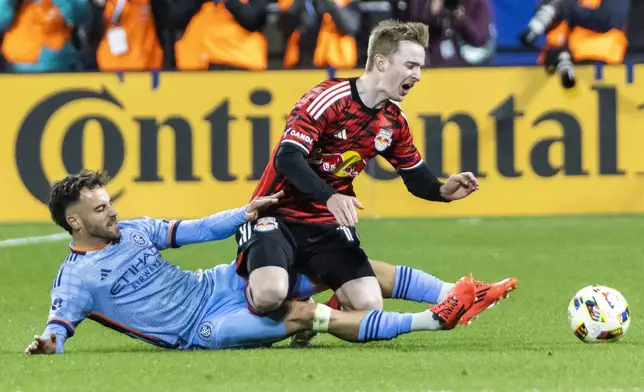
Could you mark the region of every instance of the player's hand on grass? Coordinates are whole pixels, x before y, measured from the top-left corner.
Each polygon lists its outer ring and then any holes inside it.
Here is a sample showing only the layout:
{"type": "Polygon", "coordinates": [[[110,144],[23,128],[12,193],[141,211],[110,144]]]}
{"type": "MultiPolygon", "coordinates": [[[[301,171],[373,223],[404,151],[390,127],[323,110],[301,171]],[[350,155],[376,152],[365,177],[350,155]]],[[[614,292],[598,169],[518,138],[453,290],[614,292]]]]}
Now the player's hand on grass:
{"type": "Polygon", "coordinates": [[[479,183],[475,176],[470,172],[465,172],[459,174],[451,175],[445,183],[441,186],[440,191],[443,198],[450,201],[454,200],[458,200],[466,197],[475,191],[479,189],[479,183]]]}
{"type": "Polygon", "coordinates": [[[268,207],[277,203],[280,198],[284,196],[284,191],[279,192],[269,196],[257,197],[250,202],[246,211],[246,221],[253,221],[257,219],[260,211],[268,207]]]}
{"type": "Polygon", "coordinates": [[[352,227],[358,223],[358,214],[355,208],[364,209],[361,203],[355,197],[339,194],[336,193],[329,198],[327,202],[327,207],[334,216],[340,225],[352,227]]]}
{"type": "Polygon", "coordinates": [[[56,334],[52,332],[49,339],[39,336],[38,335],[34,336],[34,340],[25,350],[25,355],[46,354],[56,354],[56,334]]]}

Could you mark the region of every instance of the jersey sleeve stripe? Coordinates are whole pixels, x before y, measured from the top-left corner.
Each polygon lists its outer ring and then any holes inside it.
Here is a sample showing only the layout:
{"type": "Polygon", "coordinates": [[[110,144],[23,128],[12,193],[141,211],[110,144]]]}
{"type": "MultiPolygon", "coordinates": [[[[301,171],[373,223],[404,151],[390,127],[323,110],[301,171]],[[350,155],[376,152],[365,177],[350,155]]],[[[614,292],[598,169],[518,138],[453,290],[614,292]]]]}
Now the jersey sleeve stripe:
{"type": "Polygon", "coordinates": [[[75,329],[72,324],[66,320],[59,318],[56,317],[49,320],[47,324],[54,324],[59,325],[65,328],[67,332],[68,337],[72,337],[74,335],[75,329]]]}
{"type": "Polygon", "coordinates": [[[57,287],[60,286],[62,279],[62,275],[64,270],[64,266],[63,266],[60,271],[57,279],[56,285],[57,287]]]}
{"type": "Polygon", "coordinates": [[[310,152],[308,148],[302,144],[296,141],[292,140],[284,140],[279,144],[282,144],[286,143],[294,145],[300,148],[307,154],[311,153],[310,152]]]}
{"type": "Polygon", "coordinates": [[[60,269],[58,274],[54,282],[53,288],[60,286],[62,278],[63,270],[64,270],[65,264],[62,265],[60,269]]]}
{"type": "Polygon", "coordinates": [[[417,168],[423,164],[424,160],[421,159],[419,162],[410,167],[404,168],[400,168],[400,170],[406,171],[415,169],[416,168],[417,168]]]}
{"type": "Polygon", "coordinates": [[[332,87],[325,90],[318,95],[308,107],[307,110],[308,113],[312,113],[329,99],[331,99],[333,95],[338,93],[340,91],[344,91],[350,89],[350,85],[348,81],[339,83],[332,87]]]}
{"type": "Polygon", "coordinates": [[[343,98],[351,95],[351,92],[352,91],[348,90],[346,91],[334,96],[331,98],[325,101],[326,103],[319,109],[314,113],[312,113],[313,118],[316,120],[333,104],[337,101],[343,98]]]}
{"type": "Polygon", "coordinates": [[[172,248],[174,243],[176,246],[176,227],[179,225],[177,224],[181,221],[173,221],[170,226],[170,227],[168,231],[168,246],[172,248]]]}
{"type": "Polygon", "coordinates": [[[172,224],[169,234],[169,244],[171,248],[177,248],[179,247],[176,242],[177,230],[179,226],[182,221],[178,220],[172,224]]]}

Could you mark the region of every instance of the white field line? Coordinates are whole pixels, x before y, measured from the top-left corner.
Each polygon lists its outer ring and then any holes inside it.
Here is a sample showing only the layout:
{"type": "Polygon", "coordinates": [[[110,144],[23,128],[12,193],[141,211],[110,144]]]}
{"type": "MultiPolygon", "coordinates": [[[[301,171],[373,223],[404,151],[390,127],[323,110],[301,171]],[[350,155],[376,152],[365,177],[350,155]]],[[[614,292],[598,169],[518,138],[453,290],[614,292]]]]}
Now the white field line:
{"type": "Polygon", "coordinates": [[[4,240],[0,240],[0,248],[16,246],[20,246],[28,244],[33,244],[59,241],[72,238],[68,233],[56,233],[58,234],[53,234],[41,236],[36,236],[17,238],[10,239],[4,240]]]}

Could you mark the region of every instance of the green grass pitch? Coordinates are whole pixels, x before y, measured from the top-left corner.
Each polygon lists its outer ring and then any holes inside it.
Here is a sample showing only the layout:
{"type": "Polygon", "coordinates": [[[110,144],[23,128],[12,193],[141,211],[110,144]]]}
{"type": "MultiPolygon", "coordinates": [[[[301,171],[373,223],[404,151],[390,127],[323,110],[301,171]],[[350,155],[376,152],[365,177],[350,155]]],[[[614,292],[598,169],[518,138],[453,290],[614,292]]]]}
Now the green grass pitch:
{"type": "MultiPolygon", "coordinates": [[[[326,335],[315,341],[315,348],[294,350],[281,343],[272,349],[210,352],[184,352],[166,351],[126,337],[90,321],[85,321],[66,345],[66,355],[27,357],[21,354],[34,335],[42,332],[49,305],[49,292],[54,275],[68,251],[65,241],[0,248],[0,313],[3,327],[0,336],[0,392],[89,391],[109,390],[146,391],[442,391],[644,391],[644,356],[642,271],[644,220],[641,216],[616,217],[576,217],[392,220],[362,220],[358,226],[365,250],[373,258],[412,266],[452,281],[471,271],[478,279],[495,280],[512,275],[519,279],[518,288],[509,299],[483,313],[471,326],[450,331],[409,334],[388,342],[350,344],[326,335]],[[566,307],[576,290],[593,283],[607,284],[621,291],[630,304],[632,320],[628,333],[617,343],[588,345],[578,341],[567,325],[566,307]]],[[[168,260],[188,269],[205,268],[232,260],[235,252],[233,239],[222,242],[192,246],[163,252],[168,260]]],[[[24,225],[0,225],[0,239],[49,234],[59,231],[51,225],[24,225]]],[[[419,311],[426,305],[390,299],[385,304],[386,310],[419,311]]]]}

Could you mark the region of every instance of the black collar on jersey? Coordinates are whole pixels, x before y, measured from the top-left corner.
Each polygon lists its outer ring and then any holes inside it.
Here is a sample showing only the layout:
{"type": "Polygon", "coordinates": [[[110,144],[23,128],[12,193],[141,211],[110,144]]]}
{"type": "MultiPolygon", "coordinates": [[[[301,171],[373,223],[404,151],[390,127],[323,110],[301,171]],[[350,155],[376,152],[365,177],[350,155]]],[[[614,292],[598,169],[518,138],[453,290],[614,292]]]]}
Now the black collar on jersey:
{"type": "Polygon", "coordinates": [[[357,88],[356,82],[357,78],[349,78],[350,87],[351,89],[352,99],[360,104],[362,111],[366,113],[371,115],[375,115],[379,113],[381,109],[385,108],[387,104],[384,105],[383,108],[378,109],[369,107],[364,104],[359,95],[357,88]]]}

